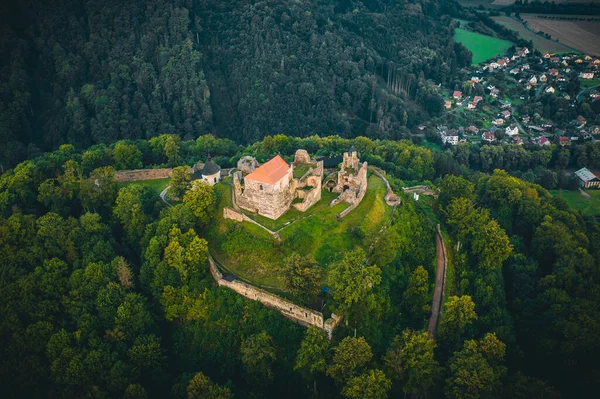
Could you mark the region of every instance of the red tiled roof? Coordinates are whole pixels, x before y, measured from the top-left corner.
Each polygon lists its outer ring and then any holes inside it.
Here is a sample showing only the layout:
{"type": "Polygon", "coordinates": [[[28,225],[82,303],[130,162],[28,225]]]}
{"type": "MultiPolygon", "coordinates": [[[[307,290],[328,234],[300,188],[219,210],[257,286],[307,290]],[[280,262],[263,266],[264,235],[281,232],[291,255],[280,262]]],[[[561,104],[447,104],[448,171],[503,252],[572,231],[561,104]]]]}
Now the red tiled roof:
{"type": "Polygon", "coordinates": [[[279,155],[275,156],[275,157],[264,164],[245,177],[246,180],[250,180],[269,184],[273,184],[280,180],[286,175],[289,169],[289,166],[285,160],[279,155]]]}

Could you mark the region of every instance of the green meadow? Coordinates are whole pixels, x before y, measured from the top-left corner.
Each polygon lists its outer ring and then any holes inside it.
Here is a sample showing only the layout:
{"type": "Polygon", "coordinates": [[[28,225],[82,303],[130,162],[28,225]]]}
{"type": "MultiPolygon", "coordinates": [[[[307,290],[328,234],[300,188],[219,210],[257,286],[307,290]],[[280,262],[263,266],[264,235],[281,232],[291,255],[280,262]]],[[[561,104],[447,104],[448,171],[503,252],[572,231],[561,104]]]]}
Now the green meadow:
{"type": "Polygon", "coordinates": [[[566,200],[571,208],[581,211],[583,214],[593,216],[600,215],[600,190],[586,190],[585,192],[590,195],[591,198],[586,198],[577,190],[550,190],[551,194],[555,196],[559,196],[566,200]]]}
{"type": "Polygon", "coordinates": [[[462,44],[473,53],[472,62],[475,65],[487,60],[504,54],[513,44],[512,42],[473,32],[458,28],[455,29],[454,40],[462,44]]]}

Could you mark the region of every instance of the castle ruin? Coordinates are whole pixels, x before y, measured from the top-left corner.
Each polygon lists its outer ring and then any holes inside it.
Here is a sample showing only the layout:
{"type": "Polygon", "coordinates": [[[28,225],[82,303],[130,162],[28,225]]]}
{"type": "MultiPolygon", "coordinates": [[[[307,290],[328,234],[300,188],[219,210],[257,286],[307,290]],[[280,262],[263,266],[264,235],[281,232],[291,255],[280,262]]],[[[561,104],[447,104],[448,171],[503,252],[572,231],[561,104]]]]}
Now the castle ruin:
{"type": "Polygon", "coordinates": [[[279,154],[244,177],[242,183],[242,172],[236,172],[233,177],[235,199],[237,206],[244,209],[272,219],[277,219],[291,208],[293,202],[294,209],[304,212],[321,199],[321,183],[323,172],[322,162],[312,161],[305,150],[297,150],[294,164],[289,165],[279,154]],[[311,167],[300,178],[294,178],[294,167],[306,164],[311,167]]]}
{"type": "Polygon", "coordinates": [[[330,207],[342,202],[346,202],[351,205],[338,216],[343,217],[358,205],[362,200],[367,190],[367,162],[360,163],[360,155],[356,148],[352,145],[350,149],[343,154],[343,161],[340,170],[336,173],[330,174],[326,179],[325,186],[332,192],[341,194],[331,202],[330,207]]]}

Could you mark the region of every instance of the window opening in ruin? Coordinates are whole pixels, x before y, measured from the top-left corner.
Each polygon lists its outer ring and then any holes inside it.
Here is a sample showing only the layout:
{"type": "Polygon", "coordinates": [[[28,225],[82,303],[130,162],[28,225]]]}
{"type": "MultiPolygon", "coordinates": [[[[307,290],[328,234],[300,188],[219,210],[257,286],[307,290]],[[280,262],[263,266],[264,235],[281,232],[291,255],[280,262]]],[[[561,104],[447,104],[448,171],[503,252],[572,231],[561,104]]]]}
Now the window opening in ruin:
{"type": "Polygon", "coordinates": [[[260,185],[260,189],[262,192],[263,188],[263,185],[260,185]]]}
{"type": "Polygon", "coordinates": [[[217,178],[215,176],[214,181],[215,184],[217,182],[217,178]]]}

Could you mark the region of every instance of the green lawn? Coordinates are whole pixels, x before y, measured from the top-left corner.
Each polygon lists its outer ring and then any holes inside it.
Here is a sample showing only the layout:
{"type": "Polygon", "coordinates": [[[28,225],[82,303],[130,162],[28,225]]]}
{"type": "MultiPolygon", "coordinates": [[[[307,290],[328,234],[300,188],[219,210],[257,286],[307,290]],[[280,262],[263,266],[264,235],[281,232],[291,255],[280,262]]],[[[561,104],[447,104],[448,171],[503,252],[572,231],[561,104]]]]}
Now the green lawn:
{"type": "Polygon", "coordinates": [[[580,79],[580,85],[582,89],[583,89],[595,86],[600,85],[600,80],[594,80],[580,79]]]}
{"type": "Polygon", "coordinates": [[[559,196],[566,200],[572,208],[580,211],[584,214],[593,216],[600,215],[600,190],[586,190],[584,191],[592,197],[590,199],[586,198],[577,190],[570,191],[564,190],[551,190],[551,195],[559,196]]]}
{"type": "MultiPolygon", "coordinates": [[[[283,260],[292,253],[296,252],[313,260],[326,269],[327,265],[339,259],[348,251],[358,246],[367,249],[383,225],[389,221],[392,209],[383,201],[386,191],[384,183],[377,176],[370,176],[368,180],[369,187],[361,204],[340,221],[337,221],[335,215],[348,206],[340,203],[334,207],[329,207],[329,203],[336,195],[323,190],[322,200],[305,213],[291,210],[275,221],[253,216],[258,221],[273,229],[295,220],[297,220],[280,231],[281,243],[274,239],[270,234],[254,224],[247,222],[240,223],[224,219],[220,210],[212,225],[206,231],[211,253],[232,272],[249,281],[282,290],[281,269],[283,260]],[[352,230],[357,225],[360,231],[352,230]]],[[[231,186],[220,184],[216,186],[219,199],[219,209],[230,204],[231,186]]]]}
{"type": "Polygon", "coordinates": [[[473,53],[472,63],[475,65],[487,60],[504,54],[513,44],[512,42],[473,32],[458,28],[455,31],[454,40],[461,43],[473,53]]]}
{"type": "Polygon", "coordinates": [[[168,177],[164,179],[160,179],[140,181],[128,182],[123,182],[118,184],[119,189],[120,188],[134,184],[143,186],[148,187],[152,190],[156,192],[157,194],[161,192],[169,185],[170,180],[168,177]]]}
{"type": "Polygon", "coordinates": [[[421,145],[431,150],[436,150],[441,151],[441,147],[439,144],[427,141],[428,140],[423,140],[423,141],[421,145]]]}

